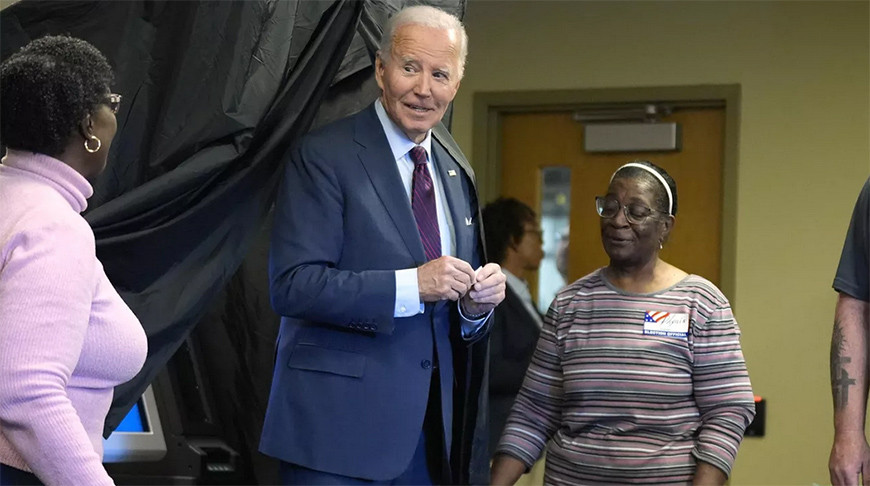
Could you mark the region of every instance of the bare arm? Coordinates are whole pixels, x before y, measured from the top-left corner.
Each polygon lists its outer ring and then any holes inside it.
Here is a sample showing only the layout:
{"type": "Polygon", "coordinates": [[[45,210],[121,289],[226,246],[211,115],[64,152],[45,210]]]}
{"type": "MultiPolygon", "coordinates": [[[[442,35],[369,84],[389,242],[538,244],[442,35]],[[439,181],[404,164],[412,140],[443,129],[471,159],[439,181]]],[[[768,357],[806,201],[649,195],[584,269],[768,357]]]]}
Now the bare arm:
{"type": "Polygon", "coordinates": [[[724,471],[709,463],[702,461],[698,461],[696,467],[695,474],[693,480],[693,486],[705,486],[712,485],[719,486],[724,485],[727,477],[724,471]]]}
{"type": "Polygon", "coordinates": [[[848,295],[841,293],[837,304],[831,346],[830,361],[831,384],[833,397],[835,436],[829,462],[830,477],[833,485],[848,484],[858,484],[859,474],[863,475],[863,485],[870,485],[870,448],[865,437],[864,431],[868,389],[868,327],[870,327],[870,303],[856,299],[848,295]]]}
{"type": "Polygon", "coordinates": [[[494,460],[491,469],[491,478],[490,482],[492,486],[514,485],[519,478],[525,473],[526,467],[524,463],[515,458],[505,454],[497,454],[494,460]]]}

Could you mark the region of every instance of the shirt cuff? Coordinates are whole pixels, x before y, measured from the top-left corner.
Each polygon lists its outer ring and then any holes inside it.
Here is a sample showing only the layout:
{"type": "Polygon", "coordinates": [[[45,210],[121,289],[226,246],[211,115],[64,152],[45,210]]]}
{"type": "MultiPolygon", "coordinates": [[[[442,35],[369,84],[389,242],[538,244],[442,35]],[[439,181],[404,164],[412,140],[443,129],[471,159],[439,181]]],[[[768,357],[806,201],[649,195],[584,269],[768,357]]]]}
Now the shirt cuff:
{"type": "Polygon", "coordinates": [[[457,301],[457,306],[461,320],[462,338],[467,339],[473,336],[482,328],[494,310],[492,310],[479,317],[470,318],[465,315],[461,307],[460,301],[457,301]]]}
{"type": "Polygon", "coordinates": [[[417,268],[398,270],[395,272],[396,292],[396,297],[394,309],[394,317],[409,317],[423,312],[424,307],[420,300],[417,279],[417,268]]]}

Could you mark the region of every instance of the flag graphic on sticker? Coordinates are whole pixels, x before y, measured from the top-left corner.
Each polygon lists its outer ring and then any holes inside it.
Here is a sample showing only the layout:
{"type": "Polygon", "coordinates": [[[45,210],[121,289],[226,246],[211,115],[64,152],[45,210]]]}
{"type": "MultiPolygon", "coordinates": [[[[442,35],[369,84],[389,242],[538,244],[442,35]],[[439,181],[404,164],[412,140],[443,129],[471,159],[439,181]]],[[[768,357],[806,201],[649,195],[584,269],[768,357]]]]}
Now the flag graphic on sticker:
{"type": "Polygon", "coordinates": [[[679,338],[687,338],[688,334],[689,321],[688,314],[684,313],[671,313],[663,311],[654,311],[650,310],[645,312],[644,319],[644,327],[643,334],[679,338]]]}

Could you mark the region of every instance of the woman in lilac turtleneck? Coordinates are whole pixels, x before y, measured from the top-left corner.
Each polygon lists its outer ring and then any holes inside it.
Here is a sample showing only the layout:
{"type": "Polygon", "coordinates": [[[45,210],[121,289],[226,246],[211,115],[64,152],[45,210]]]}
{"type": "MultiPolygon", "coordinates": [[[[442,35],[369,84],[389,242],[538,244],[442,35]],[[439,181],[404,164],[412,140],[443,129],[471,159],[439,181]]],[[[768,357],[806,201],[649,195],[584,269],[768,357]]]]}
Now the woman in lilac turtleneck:
{"type": "Polygon", "coordinates": [[[147,344],[141,325],[108,280],[95,253],[95,238],[81,214],[94,190],[88,181],[105,169],[109,147],[117,129],[116,114],[121,97],[110,92],[113,74],[104,56],[87,41],[64,36],[50,36],[33,41],[7,59],[0,68],[0,141],[8,149],[0,167],[0,313],[0,484],[114,485],[102,465],[102,429],[115,386],[132,378],[144,363],[147,344]]]}

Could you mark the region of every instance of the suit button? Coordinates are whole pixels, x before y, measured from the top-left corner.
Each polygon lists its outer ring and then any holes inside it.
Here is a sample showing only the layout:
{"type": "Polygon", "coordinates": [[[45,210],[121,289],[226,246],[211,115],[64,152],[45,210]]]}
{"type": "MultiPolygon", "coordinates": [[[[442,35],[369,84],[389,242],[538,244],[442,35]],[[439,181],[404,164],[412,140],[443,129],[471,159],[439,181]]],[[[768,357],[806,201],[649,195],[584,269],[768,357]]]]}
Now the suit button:
{"type": "Polygon", "coordinates": [[[427,359],[423,359],[421,363],[421,367],[424,369],[431,369],[432,365],[431,361],[427,359]]]}

